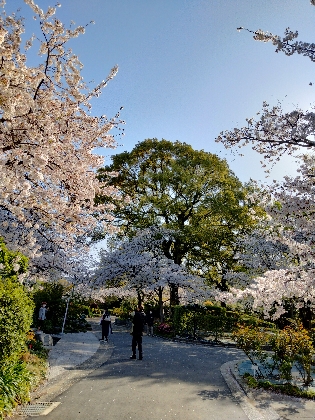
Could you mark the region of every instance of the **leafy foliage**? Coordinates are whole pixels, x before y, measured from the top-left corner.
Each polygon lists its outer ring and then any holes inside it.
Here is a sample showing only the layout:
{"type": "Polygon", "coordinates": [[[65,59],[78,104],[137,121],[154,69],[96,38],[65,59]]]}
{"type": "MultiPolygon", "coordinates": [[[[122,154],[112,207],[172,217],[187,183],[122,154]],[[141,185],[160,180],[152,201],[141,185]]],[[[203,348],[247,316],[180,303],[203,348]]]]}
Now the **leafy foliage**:
{"type": "MultiPolygon", "coordinates": [[[[97,202],[113,205],[113,215],[117,224],[122,228],[121,233],[133,236],[137,230],[155,226],[160,226],[171,230],[174,234],[164,241],[162,247],[165,256],[180,266],[185,260],[185,266],[199,274],[211,273],[211,281],[225,288],[223,270],[234,264],[233,256],[235,252],[233,245],[236,236],[245,231],[251,230],[256,222],[250,209],[259,211],[255,203],[247,200],[248,189],[244,187],[228,167],[226,161],[211,153],[194,150],[189,144],[155,139],[148,139],[138,143],[132,151],[112,156],[113,163],[98,172],[98,179],[120,190],[120,196],[98,196],[97,202]]],[[[171,303],[179,303],[175,283],[171,295],[171,303]]]]}
{"type": "Polygon", "coordinates": [[[2,275],[0,278],[0,366],[8,365],[17,359],[25,345],[25,336],[31,325],[34,305],[32,301],[28,296],[23,287],[17,280],[17,274],[11,274],[17,259],[22,263],[19,270],[24,270],[27,261],[19,254],[8,250],[2,241],[0,259],[5,262],[2,271],[2,275]]]}
{"type": "Polygon", "coordinates": [[[43,331],[46,333],[56,333],[61,331],[62,327],[68,299],[69,299],[68,309],[65,327],[65,332],[87,331],[87,325],[86,316],[93,316],[93,312],[90,307],[89,301],[74,292],[72,285],[64,281],[60,281],[50,283],[46,282],[37,284],[37,288],[33,292],[32,296],[36,305],[36,309],[34,313],[33,323],[36,327],[38,323],[38,312],[42,302],[46,302],[48,309],[46,315],[47,319],[43,322],[43,331]]]}
{"type": "Polygon", "coordinates": [[[7,365],[0,368],[0,414],[6,414],[10,413],[15,406],[22,403],[29,401],[29,394],[31,379],[31,375],[24,362],[20,361],[16,361],[12,364],[7,365]]]}
{"type": "MultiPolygon", "coordinates": [[[[273,376],[273,371],[278,370],[281,379],[282,378],[288,382],[292,380],[292,367],[296,365],[305,386],[308,386],[312,380],[311,375],[312,357],[315,352],[311,338],[308,332],[300,325],[292,327],[288,326],[281,330],[267,331],[260,328],[239,325],[238,329],[234,331],[233,335],[238,347],[243,350],[253,364],[257,366],[257,361],[262,366],[269,376],[273,376]],[[267,353],[267,349],[273,353],[267,353]]],[[[265,377],[264,371],[258,367],[259,377],[265,377]]]]}
{"type": "Polygon", "coordinates": [[[196,305],[186,306],[178,306],[173,307],[172,321],[175,333],[180,336],[188,337],[194,339],[200,339],[206,337],[213,336],[215,343],[226,334],[230,334],[237,326],[237,324],[241,322],[249,326],[268,326],[272,327],[273,324],[265,322],[254,316],[250,316],[233,310],[228,310],[224,307],[212,305],[208,305],[205,307],[196,305]]]}

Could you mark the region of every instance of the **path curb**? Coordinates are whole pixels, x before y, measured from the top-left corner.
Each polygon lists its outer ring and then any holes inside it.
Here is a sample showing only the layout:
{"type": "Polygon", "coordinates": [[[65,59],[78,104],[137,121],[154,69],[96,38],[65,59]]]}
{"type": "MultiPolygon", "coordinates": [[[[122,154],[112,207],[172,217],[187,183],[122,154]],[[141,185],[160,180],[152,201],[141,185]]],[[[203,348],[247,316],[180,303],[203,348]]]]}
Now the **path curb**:
{"type": "Polygon", "coordinates": [[[247,416],[249,420],[279,420],[281,419],[278,415],[271,407],[264,409],[264,414],[254,406],[251,402],[250,396],[244,386],[243,388],[242,380],[238,372],[238,366],[239,360],[234,360],[223,364],[220,369],[221,373],[231,392],[233,396],[239,404],[247,416]]]}
{"type": "MultiPolygon", "coordinates": [[[[32,394],[31,398],[32,402],[52,401],[61,394],[71,387],[75,383],[93,371],[106,363],[112,355],[115,346],[110,342],[105,345],[100,343],[96,352],[89,358],[82,363],[66,370],[62,373],[51,379],[47,380],[32,394]]],[[[98,340],[99,331],[94,324],[94,328],[91,332],[95,335],[97,340],[98,340]]]]}

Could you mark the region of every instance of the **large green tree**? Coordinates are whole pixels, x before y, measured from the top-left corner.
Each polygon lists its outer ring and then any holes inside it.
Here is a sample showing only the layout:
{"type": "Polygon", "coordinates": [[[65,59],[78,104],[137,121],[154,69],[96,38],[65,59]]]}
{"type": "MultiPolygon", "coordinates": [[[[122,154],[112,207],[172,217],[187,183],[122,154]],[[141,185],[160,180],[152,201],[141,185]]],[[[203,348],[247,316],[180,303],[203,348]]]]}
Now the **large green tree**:
{"type": "MultiPolygon", "coordinates": [[[[194,272],[207,271],[213,281],[224,290],[228,287],[224,280],[224,272],[233,262],[234,249],[233,245],[236,235],[251,230],[255,223],[252,210],[255,205],[247,200],[248,191],[229,168],[226,161],[209,152],[194,150],[190,145],[176,141],[159,140],[154,138],[139,142],[131,152],[123,152],[112,157],[112,164],[98,171],[99,179],[119,189],[120,196],[99,196],[98,201],[113,205],[113,215],[123,234],[133,236],[136,229],[149,227],[153,225],[166,227],[175,233],[169,238],[165,238],[163,245],[165,255],[178,264],[184,264],[194,272]]],[[[171,303],[178,303],[177,286],[175,283],[171,290],[171,303]]]]}

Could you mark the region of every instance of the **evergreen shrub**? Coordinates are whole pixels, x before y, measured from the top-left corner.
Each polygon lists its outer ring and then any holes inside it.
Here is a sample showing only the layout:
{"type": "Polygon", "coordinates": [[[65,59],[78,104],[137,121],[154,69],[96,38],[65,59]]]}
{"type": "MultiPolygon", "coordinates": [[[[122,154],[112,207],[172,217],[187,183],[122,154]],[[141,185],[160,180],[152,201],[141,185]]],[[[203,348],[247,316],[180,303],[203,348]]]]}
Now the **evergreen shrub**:
{"type": "Polygon", "coordinates": [[[214,341],[218,341],[220,337],[221,337],[228,333],[232,333],[239,323],[249,326],[253,326],[261,328],[265,328],[274,329],[274,324],[260,319],[257,317],[230,310],[225,307],[218,306],[211,304],[206,304],[205,306],[193,305],[183,306],[179,305],[172,308],[172,322],[175,334],[177,335],[195,339],[207,336],[214,336],[214,341]]]}
{"type": "Polygon", "coordinates": [[[22,285],[17,280],[8,278],[4,279],[0,279],[0,367],[11,364],[11,363],[16,361],[18,357],[25,348],[25,337],[30,328],[33,312],[33,302],[27,295],[22,285]]]}

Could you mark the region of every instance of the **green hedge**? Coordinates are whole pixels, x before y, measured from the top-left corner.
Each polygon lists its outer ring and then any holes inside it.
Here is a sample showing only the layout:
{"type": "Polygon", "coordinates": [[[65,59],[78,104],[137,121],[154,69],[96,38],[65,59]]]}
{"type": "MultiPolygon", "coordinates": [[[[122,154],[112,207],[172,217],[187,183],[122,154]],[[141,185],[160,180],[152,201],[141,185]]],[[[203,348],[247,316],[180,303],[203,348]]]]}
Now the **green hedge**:
{"type": "Polygon", "coordinates": [[[25,343],[26,335],[29,330],[32,321],[33,309],[33,303],[26,293],[22,285],[20,285],[18,281],[9,279],[0,279],[0,367],[6,364],[9,364],[16,360],[25,347],[25,343]]]}
{"type": "Polygon", "coordinates": [[[15,251],[9,251],[1,237],[0,239],[0,368],[15,362],[22,351],[25,347],[26,334],[29,330],[32,321],[33,307],[33,302],[27,295],[23,287],[18,280],[18,275],[26,272],[27,268],[27,258],[20,253],[15,251]]]}
{"type": "Polygon", "coordinates": [[[255,316],[251,316],[228,310],[226,308],[217,306],[208,306],[204,307],[198,306],[180,306],[180,305],[173,308],[172,324],[175,335],[184,336],[196,339],[206,336],[213,336],[216,341],[226,333],[231,333],[238,324],[241,324],[271,328],[273,328],[274,324],[261,320],[255,316]]]}
{"type": "Polygon", "coordinates": [[[18,280],[18,275],[25,273],[27,269],[27,258],[18,252],[9,250],[2,239],[0,237],[0,419],[5,414],[9,413],[16,404],[27,401],[29,397],[31,375],[25,362],[20,359],[26,348],[26,337],[31,325],[34,306],[33,302],[28,296],[23,286],[18,280]]]}

